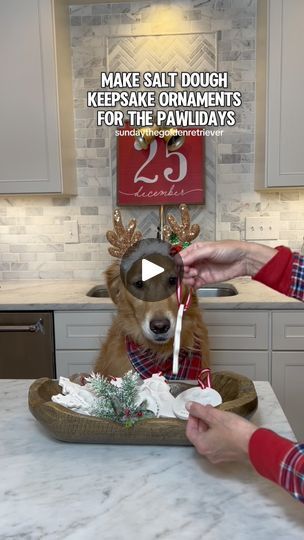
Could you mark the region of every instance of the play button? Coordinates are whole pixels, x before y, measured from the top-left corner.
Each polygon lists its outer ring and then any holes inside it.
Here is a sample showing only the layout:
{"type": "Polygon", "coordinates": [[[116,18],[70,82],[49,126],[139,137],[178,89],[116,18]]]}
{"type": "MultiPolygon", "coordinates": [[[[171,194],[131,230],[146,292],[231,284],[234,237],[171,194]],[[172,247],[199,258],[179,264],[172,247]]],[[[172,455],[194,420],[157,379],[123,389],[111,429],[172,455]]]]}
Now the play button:
{"type": "Polygon", "coordinates": [[[146,259],[142,259],[142,281],[144,282],[160,274],[165,271],[164,268],[146,259]]]}
{"type": "Polygon", "coordinates": [[[167,242],[153,238],[141,240],[129,248],[124,255],[121,261],[120,272],[121,279],[128,292],[138,299],[149,302],[161,301],[169,297],[176,292],[177,281],[182,280],[183,272],[182,259],[177,255],[172,254],[172,246],[167,242]]]}

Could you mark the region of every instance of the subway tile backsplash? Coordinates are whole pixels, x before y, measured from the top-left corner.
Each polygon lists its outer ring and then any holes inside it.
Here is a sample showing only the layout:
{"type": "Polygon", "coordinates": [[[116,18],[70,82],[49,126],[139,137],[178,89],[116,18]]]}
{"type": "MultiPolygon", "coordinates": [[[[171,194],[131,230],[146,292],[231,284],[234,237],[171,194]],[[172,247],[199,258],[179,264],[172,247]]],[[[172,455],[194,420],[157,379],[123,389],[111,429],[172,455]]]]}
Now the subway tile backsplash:
{"type": "MultiPolygon", "coordinates": [[[[255,72],[255,44],[256,0],[213,0],[198,2],[194,0],[162,1],[137,2],[78,6],[70,7],[71,52],[73,59],[73,78],[75,133],[77,160],[78,196],[60,198],[41,196],[0,197],[0,278],[4,280],[27,279],[101,279],[102,273],[110,261],[105,236],[106,230],[111,227],[112,211],[115,205],[115,167],[111,161],[111,138],[107,128],[96,127],[95,111],[86,108],[85,92],[98,87],[99,73],[108,66],[106,38],[124,36],[125,43],[134,36],[159,34],[158,22],[152,16],[155,5],[166,5],[168,10],[179,8],[183,23],[175,33],[218,32],[218,48],[217,53],[218,71],[229,71],[231,89],[242,91],[243,104],[237,113],[238,122],[236,127],[227,129],[217,141],[208,141],[206,169],[207,173],[205,206],[192,208],[193,219],[201,224],[201,239],[244,239],[245,215],[258,213],[280,212],[280,238],[271,244],[285,244],[296,250],[302,246],[304,231],[304,191],[295,191],[260,193],[254,191],[255,72]],[[79,244],[65,244],[63,225],[65,220],[77,220],[79,225],[79,244]]],[[[154,207],[121,210],[127,220],[134,213],[145,235],[155,236],[159,210],[154,207]]],[[[124,60],[132,71],[133,63],[126,53],[124,60]]],[[[180,59],[179,71],[185,70],[180,59]]]]}

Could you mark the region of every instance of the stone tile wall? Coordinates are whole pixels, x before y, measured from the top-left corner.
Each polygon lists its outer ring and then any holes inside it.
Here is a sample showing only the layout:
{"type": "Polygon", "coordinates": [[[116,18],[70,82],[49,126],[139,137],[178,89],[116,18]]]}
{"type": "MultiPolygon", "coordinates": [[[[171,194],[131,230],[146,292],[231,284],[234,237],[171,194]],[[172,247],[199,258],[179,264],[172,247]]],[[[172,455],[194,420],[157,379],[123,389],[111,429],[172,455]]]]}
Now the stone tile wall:
{"type": "MultiPolygon", "coordinates": [[[[111,213],[115,204],[110,156],[110,135],[107,129],[96,127],[95,112],[85,107],[85,90],[94,89],[100,70],[107,70],[106,36],[129,36],[187,32],[218,32],[218,71],[229,71],[231,88],[243,92],[243,105],[238,111],[238,125],[234,128],[226,129],[220,141],[209,141],[206,167],[208,171],[206,205],[202,208],[194,207],[192,213],[195,220],[201,224],[203,239],[221,238],[244,239],[245,216],[258,213],[279,212],[281,221],[279,242],[295,249],[301,248],[304,231],[304,190],[261,193],[254,192],[255,71],[255,42],[256,0],[148,0],[129,3],[71,6],[71,41],[73,60],[75,135],[77,154],[78,196],[73,198],[31,197],[0,197],[0,278],[4,280],[45,278],[64,279],[98,279],[110,260],[104,234],[111,225],[111,213]],[[63,233],[63,221],[76,218],[79,224],[79,244],[65,244],[63,233]],[[164,24],[156,11],[160,6],[163,11],[164,24]],[[170,10],[174,10],[174,16],[170,17],[170,10]],[[180,20],[176,24],[176,13],[180,20]]],[[[158,219],[157,208],[135,210],[136,215],[146,235],[154,235],[158,219]]]]}

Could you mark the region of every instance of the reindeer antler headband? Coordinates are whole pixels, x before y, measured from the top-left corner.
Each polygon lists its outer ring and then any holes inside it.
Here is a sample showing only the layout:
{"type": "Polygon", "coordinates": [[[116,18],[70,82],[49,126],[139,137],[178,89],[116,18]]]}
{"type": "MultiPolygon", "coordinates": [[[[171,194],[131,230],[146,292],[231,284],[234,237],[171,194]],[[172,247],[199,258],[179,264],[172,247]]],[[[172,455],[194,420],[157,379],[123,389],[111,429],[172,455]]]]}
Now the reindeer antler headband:
{"type": "Polygon", "coordinates": [[[113,221],[114,231],[107,231],[106,236],[108,241],[113,247],[108,248],[109,253],[114,257],[121,258],[127,250],[130,247],[143,238],[140,231],[136,231],[136,221],[133,217],[130,221],[126,228],[123,224],[121,216],[119,209],[115,209],[113,213],[113,221]]]}
{"type": "Polygon", "coordinates": [[[176,252],[180,251],[187,246],[199,235],[200,231],[200,226],[196,224],[191,225],[191,221],[189,212],[188,208],[186,204],[180,204],[179,208],[181,216],[181,224],[179,224],[174,216],[170,214],[167,215],[167,222],[169,223],[164,226],[164,239],[169,242],[173,245],[176,252]]]}
{"type": "MultiPolygon", "coordinates": [[[[179,208],[181,215],[181,224],[179,224],[174,216],[170,214],[167,215],[167,223],[164,227],[164,239],[174,246],[174,251],[177,252],[186,247],[199,235],[200,229],[198,224],[191,225],[190,215],[186,204],[181,204],[179,208]]],[[[123,225],[120,211],[116,208],[113,213],[113,224],[114,230],[107,231],[106,238],[111,245],[108,249],[111,256],[118,258],[122,258],[126,251],[132,246],[142,239],[142,233],[136,230],[136,220],[133,218],[126,227],[123,225]]]]}

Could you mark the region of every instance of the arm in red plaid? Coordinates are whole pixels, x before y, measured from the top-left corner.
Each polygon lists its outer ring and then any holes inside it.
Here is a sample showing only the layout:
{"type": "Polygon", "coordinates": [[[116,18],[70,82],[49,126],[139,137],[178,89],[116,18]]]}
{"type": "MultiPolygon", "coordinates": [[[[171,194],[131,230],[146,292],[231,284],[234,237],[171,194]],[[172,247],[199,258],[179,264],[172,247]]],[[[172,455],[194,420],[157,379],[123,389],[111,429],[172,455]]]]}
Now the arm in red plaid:
{"type": "MultiPolygon", "coordinates": [[[[277,435],[273,432],[265,429],[258,429],[251,438],[249,445],[249,456],[253,465],[259,473],[271,480],[279,484],[293,495],[299,501],[304,502],[304,444],[297,444],[292,442],[277,435]]],[[[304,257],[297,253],[294,253],[289,249],[285,247],[276,248],[278,253],[252,278],[282,293],[304,301],[304,257]]]]}
{"type": "Polygon", "coordinates": [[[252,434],[249,444],[249,457],[254,467],[261,475],[278,484],[291,493],[299,502],[304,502],[304,444],[296,444],[289,440],[283,438],[271,431],[261,427],[252,434]]]}
{"type": "Polygon", "coordinates": [[[252,278],[282,293],[293,297],[303,301],[304,299],[304,257],[297,253],[293,253],[289,248],[283,247],[277,247],[277,254],[257,273],[252,278]]]}

